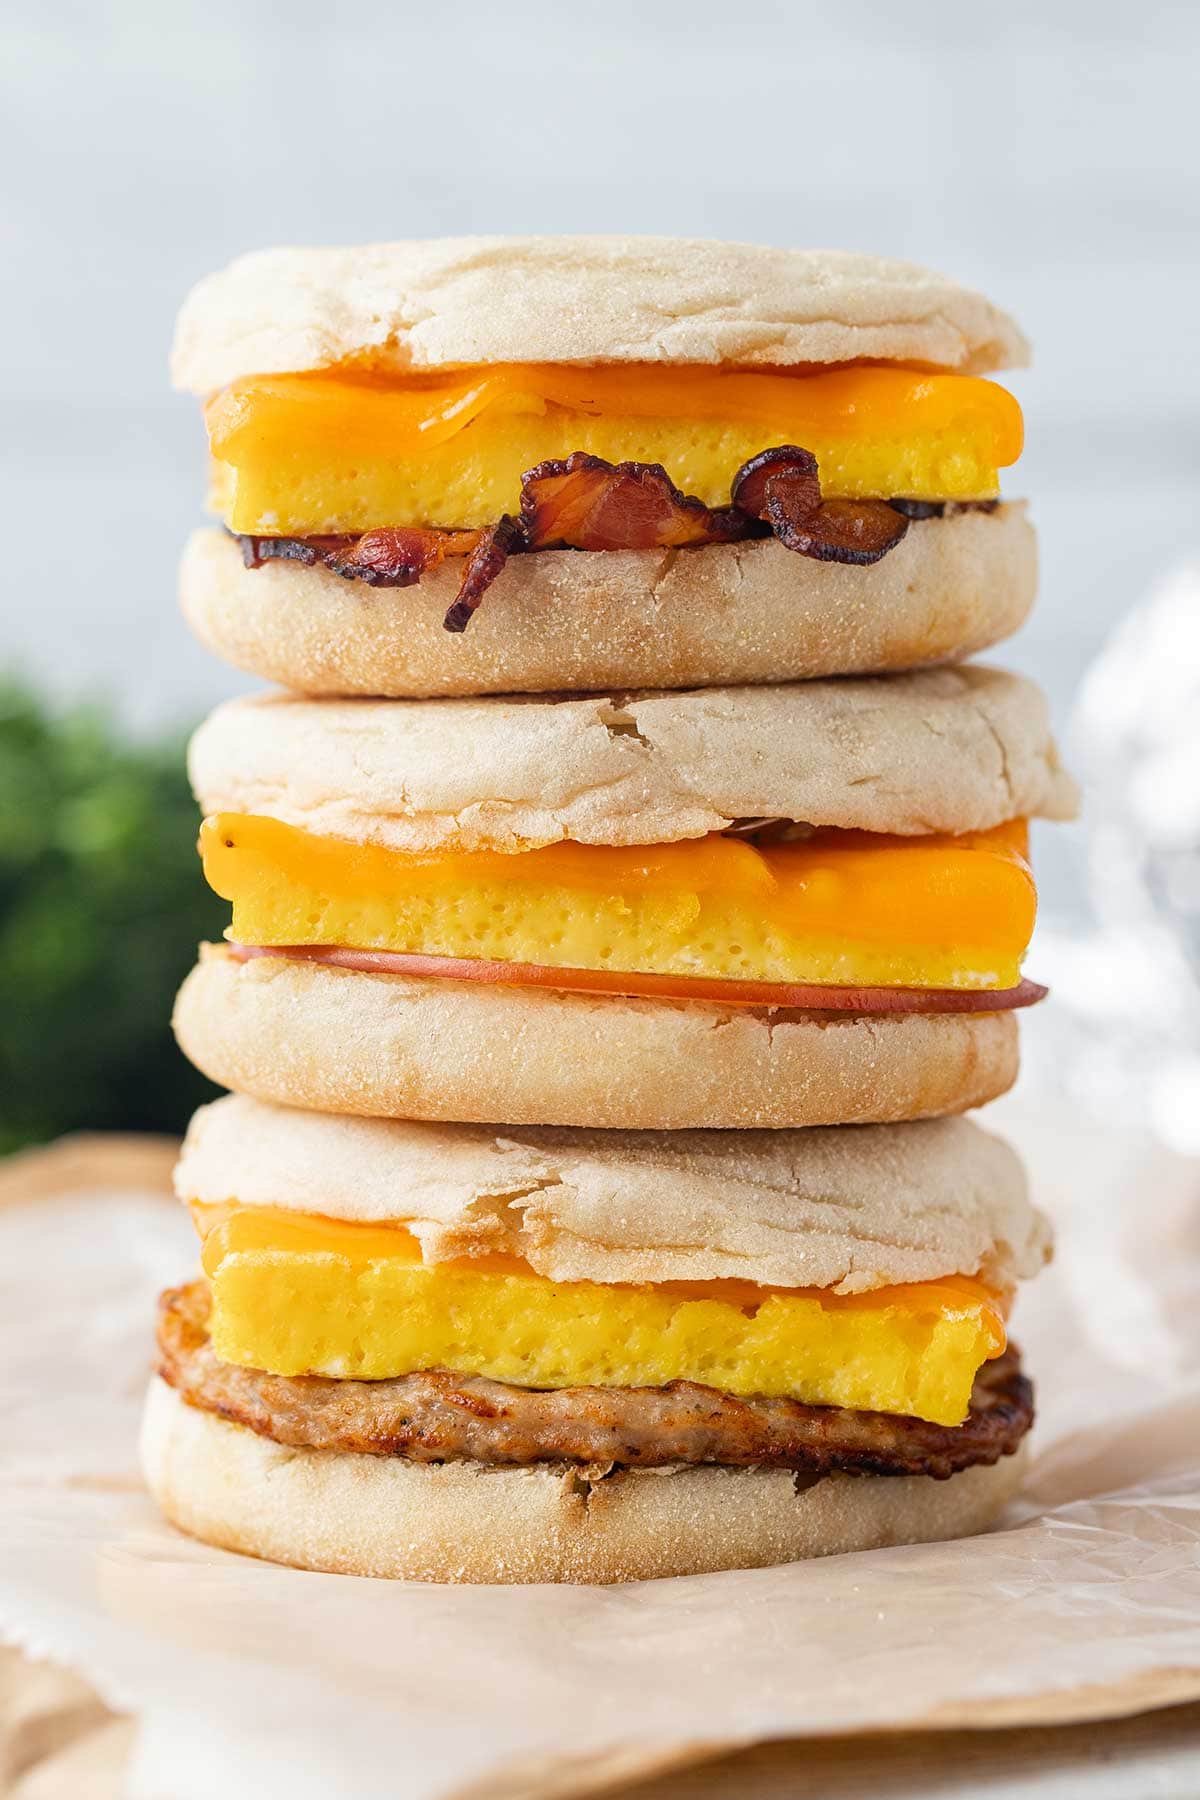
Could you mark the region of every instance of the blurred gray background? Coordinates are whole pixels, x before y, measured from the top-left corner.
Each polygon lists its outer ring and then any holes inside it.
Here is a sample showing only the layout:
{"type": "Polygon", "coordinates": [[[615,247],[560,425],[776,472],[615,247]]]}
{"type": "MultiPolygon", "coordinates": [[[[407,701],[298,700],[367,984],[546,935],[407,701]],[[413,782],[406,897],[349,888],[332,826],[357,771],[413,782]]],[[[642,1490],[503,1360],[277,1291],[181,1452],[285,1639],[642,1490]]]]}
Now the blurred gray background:
{"type": "Polygon", "coordinates": [[[4,288],[0,332],[7,403],[3,440],[7,590],[0,658],[60,693],[110,692],[137,729],[190,718],[243,683],[191,642],[174,611],[174,559],[200,508],[204,445],[195,403],[169,392],[164,361],[175,308],[194,279],[254,245],[503,230],[664,232],[887,251],[947,269],[1014,311],[1035,341],[1036,367],[1011,381],[1026,408],[1030,446],[1008,489],[1032,495],[1044,551],[1041,608],[1005,656],[1046,684],[1061,722],[1079,677],[1115,621],[1194,545],[1200,437],[1200,86],[1200,7],[1184,4],[818,6],[713,0],[692,4],[325,4],[39,4],[18,0],[3,24],[4,288]]]}

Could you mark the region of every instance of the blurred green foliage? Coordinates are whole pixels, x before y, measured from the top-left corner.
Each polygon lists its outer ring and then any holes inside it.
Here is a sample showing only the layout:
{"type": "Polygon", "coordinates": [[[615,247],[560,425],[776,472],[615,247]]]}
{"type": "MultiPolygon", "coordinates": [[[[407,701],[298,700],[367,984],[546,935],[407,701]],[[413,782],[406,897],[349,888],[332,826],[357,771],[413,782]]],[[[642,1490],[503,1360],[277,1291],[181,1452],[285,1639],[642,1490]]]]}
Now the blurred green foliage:
{"type": "Polygon", "coordinates": [[[73,1129],[182,1130],[191,1110],[215,1091],[177,1051],[168,1024],[174,993],[194,959],[197,941],[221,936],[229,911],[203,882],[195,846],[199,818],[185,778],[182,741],[148,746],[130,742],[106,713],[93,707],[56,715],[20,685],[4,682],[0,692],[0,1152],[73,1129]]]}

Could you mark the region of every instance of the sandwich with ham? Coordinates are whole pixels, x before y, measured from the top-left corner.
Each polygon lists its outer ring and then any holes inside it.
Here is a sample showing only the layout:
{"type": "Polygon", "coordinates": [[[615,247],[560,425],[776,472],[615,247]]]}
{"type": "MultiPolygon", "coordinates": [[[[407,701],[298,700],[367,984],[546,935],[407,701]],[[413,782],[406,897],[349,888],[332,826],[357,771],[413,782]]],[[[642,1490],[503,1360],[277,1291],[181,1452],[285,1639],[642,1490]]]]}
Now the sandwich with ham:
{"type": "Polygon", "coordinates": [[[227,944],[207,949],[180,994],[175,1025],[185,1053],[214,1080],[266,1100],[338,1112],[449,1120],[660,1129],[870,1123],[957,1112],[1002,1093],[1017,1072],[1016,1011],[1042,994],[1021,972],[1037,906],[1026,820],[1069,813],[1075,792],[1059,765],[1040,693],[1019,677],[971,666],[888,677],[645,695],[385,702],[250,698],[219,707],[192,742],[191,775],[205,815],[200,844],[210,884],[233,904],[227,944]]]}

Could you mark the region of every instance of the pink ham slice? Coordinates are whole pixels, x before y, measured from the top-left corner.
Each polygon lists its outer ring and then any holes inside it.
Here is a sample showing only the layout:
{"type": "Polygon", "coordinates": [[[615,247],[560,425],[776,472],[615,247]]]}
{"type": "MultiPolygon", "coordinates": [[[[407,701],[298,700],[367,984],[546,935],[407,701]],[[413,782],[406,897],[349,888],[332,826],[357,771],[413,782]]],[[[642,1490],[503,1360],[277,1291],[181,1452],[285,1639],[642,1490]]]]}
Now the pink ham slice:
{"type": "Polygon", "coordinates": [[[239,961],[271,957],[312,962],[345,969],[425,979],[442,979],[671,1000],[693,1000],[748,1007],[861,1014],[994,1012],[1029,1007],[1041,1001],[1049,990],[1027,978],[1012,988],[993,990],[935,989],[801,985],[629,972],[591,970],[325,946],[255,946],[229,943],[229,953],[239,961]]]}

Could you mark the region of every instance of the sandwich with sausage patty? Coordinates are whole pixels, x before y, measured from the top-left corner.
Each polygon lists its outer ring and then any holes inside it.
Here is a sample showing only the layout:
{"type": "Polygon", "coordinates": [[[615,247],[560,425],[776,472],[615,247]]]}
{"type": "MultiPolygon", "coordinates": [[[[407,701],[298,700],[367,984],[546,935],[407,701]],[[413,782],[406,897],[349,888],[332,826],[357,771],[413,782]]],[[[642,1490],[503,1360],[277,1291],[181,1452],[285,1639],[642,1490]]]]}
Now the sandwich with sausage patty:
{"type": "Polygon", "coordinates": [[[168,1516],[187,1531],[225,1547],[316,1569],[427,1580],[607,1582],[763,1564],[978,1531],[997,1515],[1018,1484],[1033,1397],[1005,1327],[1015,1285],[1046,1261],[1050,1238],[1009,1147],[962,1119],[806,1132],[590,1132],[334,1118],[230,1096],[196,1115],[176,1175],[202,1241],[204,1279],[164,1295],[142,1453],[151,1487],[168,1516]]]}

